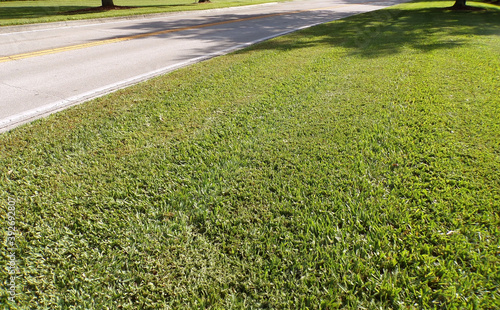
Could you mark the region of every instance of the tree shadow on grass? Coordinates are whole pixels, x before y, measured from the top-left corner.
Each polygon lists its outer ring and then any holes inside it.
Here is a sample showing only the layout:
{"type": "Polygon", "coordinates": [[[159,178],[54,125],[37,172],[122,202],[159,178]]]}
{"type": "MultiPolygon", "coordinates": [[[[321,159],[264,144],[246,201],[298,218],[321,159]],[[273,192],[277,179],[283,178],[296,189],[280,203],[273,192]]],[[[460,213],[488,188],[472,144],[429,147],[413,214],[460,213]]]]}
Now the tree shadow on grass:
{"type": "Polygon", "coordinates": [[[92,7],[88,8],[69,11],[61,12],[62,15],[72,15],[85,14],[98,13],[111,11],[116,10],[127,10],[139,8],[141,7],[125,6],[110,6],[102,7],[104,6],[100,6],[98,7],[92,7]]]}
{"type": "MultiPolygon", "coordinates": [[[[73,15],[105,12],[111,10],[106,8],[98,7],[80,6],[77,5],[73,6],[40,6],[4,7],[0,8],[0,20],[29,19],[48,17],[66,15],[73,15]]],[[[170,5],[154,5],[134,6],[120,7],[123,8],[131,9],[150,8],[165,8],[192,6],[194,4],[174,4],[170,5]]]]}
{"type": "Polygon", "coordinates": [[[0,10],[0,20],[25,19],[37,18],[55,16],[59,15],[67,11],[71,11],[85,9],[89,7],[87,6],[41,6],[39,7],[2,7],[0,10]]]}
{"type": "Polygon", "coordinates": [[[171,5],[155,5],[133,6],[121,6],[103,7],[101,6],[97,7],[93,7],[82,9],[67,11],[62,12],[59,14],[66,15],[70,15],[98,13],[110,11],[115,10],[128,10],[133,9],[150,8],[167,9],[165,8],[179,7],[192,6],[192,4],[173,4],[171,5]]]}
{"type": "MultiPolygon", "coordinates": [[[[429,52],[441,49],[452,49],[468,43],[468,36],[477,35],[500,35],[500,10],[466,11],[452,11],[441,8],[403,10],[396,8],[392,8],[384,10],[375,11],[358,15],[350,18],[336,21],[300,31],[280,39],[263,43],[250,48],[249,50],[274,49],[287,50],[322,45],[337,46],[346,48],[350,54],[358,55],[364,57],[379,57],[399,53],[402,49],[411,48],[425,52],[429,52]]],[[[245,53],[245,50],[238,53],[245,53]]]]}

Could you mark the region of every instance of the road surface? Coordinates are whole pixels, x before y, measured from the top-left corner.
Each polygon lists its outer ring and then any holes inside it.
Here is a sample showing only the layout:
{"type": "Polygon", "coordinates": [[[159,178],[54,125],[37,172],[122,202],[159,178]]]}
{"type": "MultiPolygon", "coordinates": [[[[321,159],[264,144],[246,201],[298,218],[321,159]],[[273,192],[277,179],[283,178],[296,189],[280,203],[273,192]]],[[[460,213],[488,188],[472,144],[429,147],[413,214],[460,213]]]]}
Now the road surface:
{"type": "Polygon", "coordinates": [[[270,38],[308,27],[360,13],[385,8],[405,0],[376,1],[351,0],[298,0],[294,1],[234,8],[155,15],[148,17],[83,21],[16,27],[0,27],[0,133],[19,125],[141,81],[205,59],[224,54],[270,38]]]}

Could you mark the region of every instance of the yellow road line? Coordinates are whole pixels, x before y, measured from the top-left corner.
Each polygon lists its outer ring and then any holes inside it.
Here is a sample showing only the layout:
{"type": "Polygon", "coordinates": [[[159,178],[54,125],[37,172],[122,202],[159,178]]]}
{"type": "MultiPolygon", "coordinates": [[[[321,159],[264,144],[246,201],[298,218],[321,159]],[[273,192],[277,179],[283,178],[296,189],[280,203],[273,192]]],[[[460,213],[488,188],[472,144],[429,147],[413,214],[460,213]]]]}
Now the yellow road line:
{"type": "Polygon", "coordinates": [[[279,13],[270,14],[245,18],[231,20],[184,27],[164,30],[129,36],[114,39],[110,39],[75,45],[32,52],[0,57],[0,63],[5,62],[24,59],[34,57],[81,49],[91,47],[108,44],[120,42],[164,34],[183,31],[215,26],[239,22],[273,17],[277,16],[294,14],[329,9],[364,4],[363,2],[358,4],[349,4],[332,6],[320,8],[279,13]]]}

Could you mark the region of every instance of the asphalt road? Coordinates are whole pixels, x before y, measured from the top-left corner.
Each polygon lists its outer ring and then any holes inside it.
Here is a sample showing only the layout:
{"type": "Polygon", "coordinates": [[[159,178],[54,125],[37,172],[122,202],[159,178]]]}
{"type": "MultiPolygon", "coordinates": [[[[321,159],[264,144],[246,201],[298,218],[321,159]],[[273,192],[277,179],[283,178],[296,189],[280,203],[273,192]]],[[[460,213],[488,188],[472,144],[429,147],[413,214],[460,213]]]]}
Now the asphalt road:
{"type": "Polygon", "coordinates": [[[199,61],[230,52],[267,39],[314,25],[369,11],[376,10],[399,3],[405,0],[374,1],[356,0],[299,0],[295,1],[243,7],[179,13],[122,19],[83,21],[16,27],[0,28],[0,132],[8,130],[19,125],[152,77],[199,61]]]}

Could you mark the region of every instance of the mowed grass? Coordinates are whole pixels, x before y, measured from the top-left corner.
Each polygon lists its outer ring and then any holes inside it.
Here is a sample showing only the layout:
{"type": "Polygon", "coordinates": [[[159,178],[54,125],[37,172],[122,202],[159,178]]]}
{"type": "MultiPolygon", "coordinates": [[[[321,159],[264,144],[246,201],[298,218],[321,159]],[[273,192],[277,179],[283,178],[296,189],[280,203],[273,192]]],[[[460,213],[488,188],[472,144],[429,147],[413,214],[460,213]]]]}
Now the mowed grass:
{"type": "MultiPolygon", "coordinates": [[[[1,226],[7,227],[6,208],[9,197],[16,199],[17,254],[19,267],[17,304],[20,309],[485,309],[499,309],[500,103],[500,11],[460,12],[442,11],[453,2],[416,2],[361,15],[315,27],[168,74],[68,110],[0,135],[1,226]]],[[[2,253],[1,283],[7,284],[6,256],[2,253]]],[[[9,304],[6,291],[2,285],[1,304],[9,304]]]]}
{"type": "Polygon", "coordinates": [[[99,12],[72,12],[74,11],[97,7],[101,6],[101,0],[84,0],[80,1],[70,0],[35,0],[27,1],[23,0],[13,1],[0,1],[0,26],[27,24],[97,18],[112,17],[118,17],[147,14],[196,10],[230,7],[246,5],[259,4],[270,2],[279,2],[285,0],[213,0],[209,3],[204,3],[200,4],[195,0],[115,0],[114,4],[118,6],[132,7],[127,9],[114,10],[110,10],[99,12]]]}

